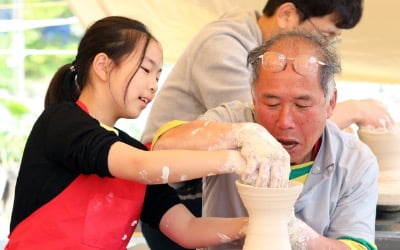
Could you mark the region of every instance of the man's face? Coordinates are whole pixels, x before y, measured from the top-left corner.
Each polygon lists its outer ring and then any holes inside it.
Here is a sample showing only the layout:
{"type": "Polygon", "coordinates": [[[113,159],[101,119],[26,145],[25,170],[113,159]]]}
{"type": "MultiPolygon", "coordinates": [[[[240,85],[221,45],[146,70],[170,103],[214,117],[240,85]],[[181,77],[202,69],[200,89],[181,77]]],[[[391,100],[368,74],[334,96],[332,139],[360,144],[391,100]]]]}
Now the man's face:
{"type": "MultiPolygon", "coordinates": [[[[253,88],[253,97],[255,113],[257,123],[261,124],[283,145],[290,155],[292,164],[300,164],[311,160],[311,154],[314,145],[321,135],[327,120],[331,115],[336,100],[335,96],[327,102],[320,84],[320,74],[319,70],[313,73],[306,75],[301,75],[294,70],[293,61],[288,60],[285,68],[279,72],[270,72],[261,67],[259,76],[253,88]]],[[[303,45],[298,43],[295,46],[284,44],[271,47],[269,51],[279,52],[290,58],[293,58],[300,54],[316,55],[308,43],[303,45]]]]}
{"type": "Polygon", "coordinates": [[[320,17],[313,17],[306,20],[300,24],[300,27],[311,32],[315,32],[323,36],[328,39],[334,39],[340,36],[342,30],[336,27],[336,23],[337,19],[336,14],[330,14],[320,17]]]}

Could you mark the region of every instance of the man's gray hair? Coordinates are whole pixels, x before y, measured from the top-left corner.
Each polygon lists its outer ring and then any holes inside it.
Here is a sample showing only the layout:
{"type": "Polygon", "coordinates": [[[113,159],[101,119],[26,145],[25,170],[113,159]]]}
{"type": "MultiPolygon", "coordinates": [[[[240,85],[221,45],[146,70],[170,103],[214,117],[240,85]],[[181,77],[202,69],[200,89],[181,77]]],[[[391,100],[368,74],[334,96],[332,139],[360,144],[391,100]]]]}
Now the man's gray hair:
{"type": "Polygon", "coordinates": [[[320,67],[321,79],[320,83],[327,100],[330,100],[335,88],[335,83],[334,79],[335,75],[341,71],[339,56],[335,47],[330,41],[318,35],[302,29],[296,29],[285,32],[280,32],[275,34],[267,40],[260,46],[250,51],[247,60],[247,65],[252,65],[252,76],[251,83],[253,88],[259,75],[262,62],[260,56],[269,51],[270,47],[280,42],[299,40],[306,40],[315,47],[316,55],[319,60],[327,64],[320,67]]]}

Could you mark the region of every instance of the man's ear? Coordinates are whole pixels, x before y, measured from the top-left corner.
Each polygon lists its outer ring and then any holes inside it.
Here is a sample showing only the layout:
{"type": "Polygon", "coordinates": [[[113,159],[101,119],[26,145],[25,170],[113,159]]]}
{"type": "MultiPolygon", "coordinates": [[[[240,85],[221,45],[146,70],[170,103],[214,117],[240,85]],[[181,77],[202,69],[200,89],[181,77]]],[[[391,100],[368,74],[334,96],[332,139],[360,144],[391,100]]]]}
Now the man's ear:
{"type": "Polygon", "coordinates": [[[253,104],[256,103],[255,93],[255,89],[254,91],[255,86],[253,86],[257,83],[251,83],[252,87],[251,85],[251,90],[252,102],[253,104]]]}
{"type": "Polygon", "coordinates": [[[328,110],[328,113],[327,111],[328,116],[327,119],[328,119],[332,116],[334,108],[335,108],[337,101],[337,89],[335,88],[331,98],[329,101],[328,108],[327,106],[328,110]]]}
{"type": "Polygon", "coordinates": [[[102,80],[105,81],[108,79],[108,76],[110,64],[110,60],[106,54],[104,53],[100,53],[96,55],[93,61],[93,69],[97,77],[102,80]]]}
{"type": "Polygon", "coordinates": [[[278,8],[275,15],[276,21],[280,29],[292,29],[300,25],[300,19],[299,15],[298,10],[295,5],[291,2],[286,2],[278,7],[278,8]]]}

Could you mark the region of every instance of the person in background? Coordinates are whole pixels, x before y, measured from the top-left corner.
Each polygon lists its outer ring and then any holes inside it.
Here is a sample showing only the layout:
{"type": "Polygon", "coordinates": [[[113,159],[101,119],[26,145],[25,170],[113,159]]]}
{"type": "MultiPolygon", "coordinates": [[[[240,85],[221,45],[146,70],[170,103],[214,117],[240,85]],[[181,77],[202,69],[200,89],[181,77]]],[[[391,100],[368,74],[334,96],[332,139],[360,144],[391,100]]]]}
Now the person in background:
{"type": "MultiPolygon", "coordinates": [[[[289,178],[305,184],[294,208],[295,215],[289,223],[289,232],[293,249],[309,250],[318,249],[375,249],[375,220],[378,191],[377,179],[378,175],[378,163],[371,150],[353,134],[342,132],[330,119],[336,104],[337,92],[334,79],[336,73],[340,72],[340,64],[336,50],[325,38],[303,30],[294,30],[274,35],[262,45],[249,52],[248,61],[253,70],[251,88],[253,104],[236,101],[229,102],[208,110],[196,120],[191,122],[173,121],[159,129],[164,133],[159,133],[153,144],[154,150],[177,149],[234,149],[236,145],[233,127],[244,122],[252,122],[262,125],[286,150],[290,155],[291,170],[289,178]]],[[[203,216],[224,216],[228,217],[243,216],[247,214],[235,186],[236,176],[228,174],[204,178],[203,207],[203,216]]],[[[240,249],[242,242],[234,242],[207,249],[240,249]]],[[[279,178],[275,178],[276,172],[271,172],[271,179],[267,186],[280,182],[279,178]]],[[[276,157],[265,151],[264,161],[269,162],[276,157]]],[[[257,147],[258,152],[265,148],[257,147]]]]}
{"type": "MultiPolygon", "coordinates": [[[[193,39],[176,63],[157,95],[151,108],[141,140],[145,145],[151,142],[155,133],[163,124],[174,119],[185,120],[193,120],[208,109],[215,107],[221,103],[236,100],[251,103],[250,79],[252,70],[246,65],[246,59],[250,50],[260,45],[273,34],[280,31],[290,30],[297,27],[312,31],[332,40],[339,37],[342,29],[351,29],[357,25],[362,16],[363,0],[267,0],[263,12],[234,9],[223,14],[220,19],[206,25],[193,39]]],[[[383,120],[389,128],[394,122],[385,105],[375,99],[365,99],[361,100],[349,100],[337,104],[330,119],[343,129],[354,123],[360,126],[367,126],[380,127],[383,120]]],[[[200,179],[190,181],[173,185],[183,201],[194,214],[201,215],[201,200],[202,184],[200,179]]],[[[153,250],[174,249],[183,249],[172,243],[158,232],[147,228],[144,222],[142,229],[146,239],[153,250]]]]}
{"type": "MultiPolygon", "coordinates": [[[[180,201],[174,190],[165,183],[192,179],[214,174],[237,173],[243,177],[268,171],[268,166],[253,161],[253,165],[248,165],[248,155],[236,150],[206,151],[171,150],[161,151],[150,151],[140,142],[114,126],[119,118],[137,118],[155,96],[162,67],[162,52],[158,42],[141,22],[120,16],[110,16],[95,22],[85,33],[79,45],[75,60],[59,69],[51,81],[45,97],[45,109],[34,124],[25,147],[16,185],[9,239],[6,249],[125,249],[140,219],[163,232],[176,242],[186,247],[198,247],[220,244],[243,236],[247,218],[195,218],[180,201]]],[[[270,153],[283,158],[288,153],[271,137],[262,145],[271,149],[270,153]]],[[[237,143],[247,144],[250,152],[252,147],[243,134],[255,133],[243,127],[238,133],[237,143]]]]}

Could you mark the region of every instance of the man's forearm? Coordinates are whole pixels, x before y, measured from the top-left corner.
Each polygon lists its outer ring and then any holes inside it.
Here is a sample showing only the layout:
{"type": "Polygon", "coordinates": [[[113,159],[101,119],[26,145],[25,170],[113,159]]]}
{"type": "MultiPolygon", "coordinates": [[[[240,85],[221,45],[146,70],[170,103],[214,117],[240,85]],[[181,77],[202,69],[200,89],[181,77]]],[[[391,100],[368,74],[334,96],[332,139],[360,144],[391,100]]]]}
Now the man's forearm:
{"type": "Polygon", "coordinates": [[[176,127],[172,128],[164,133],[159,138],[153,145],[153,150],[172,149],[176,148],[183,149],[215,150],[228,149],[236,149],[237,145],[235,138],[233,126],[236,126],[230,123],[214,122],[198,120],[198,121],[189,122],[176,127]]]}

